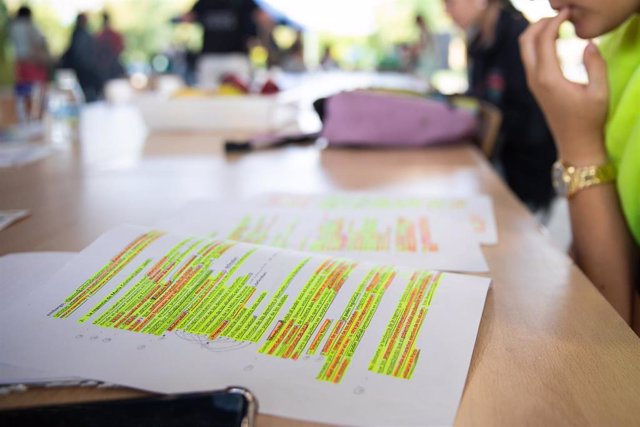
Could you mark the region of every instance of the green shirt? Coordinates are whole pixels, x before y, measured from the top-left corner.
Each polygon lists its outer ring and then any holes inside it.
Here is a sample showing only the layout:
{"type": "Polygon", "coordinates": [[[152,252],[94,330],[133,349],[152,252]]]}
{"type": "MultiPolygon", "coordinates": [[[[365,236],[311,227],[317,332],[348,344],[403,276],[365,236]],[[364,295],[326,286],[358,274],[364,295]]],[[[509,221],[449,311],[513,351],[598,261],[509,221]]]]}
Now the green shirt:
{"type": "Polygon", "coordinates": [[[636,14],[611,33],[606,36],[601,46],[602,53],[607,63],[610,92],[609,114],[607,120],[605,132],[606,146],[610,158],[617,168],[617,188],[626,220],[636,242],[640,246],[640,15],[636,14]]]}

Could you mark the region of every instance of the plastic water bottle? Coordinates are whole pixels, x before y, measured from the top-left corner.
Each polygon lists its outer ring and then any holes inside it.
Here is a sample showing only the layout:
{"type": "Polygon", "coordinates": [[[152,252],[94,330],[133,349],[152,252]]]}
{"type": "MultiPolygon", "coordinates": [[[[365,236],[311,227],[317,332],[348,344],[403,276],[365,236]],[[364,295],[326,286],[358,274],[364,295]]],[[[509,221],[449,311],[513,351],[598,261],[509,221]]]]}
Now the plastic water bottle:
{"type": "Polygon", "coordinates": [[[80,110],[85,101],[84,95],[73,70],[61,69],[56,72],[55,80],[49,90],[47,104],[47,115],[46,119],[47,129],[47,133],[50,143],[55,146],[64,146],[74,141],[78,138],[80,110]]]}
{"type": "Polygon", "coordinates": [[[19,83],[15,85],[16,110],[16,114],[18,118],[19,123],[23,125],[27,124],[29,120],[29,101],[31,94],[32,88],[31,84],[27,83],[19,83]]]}

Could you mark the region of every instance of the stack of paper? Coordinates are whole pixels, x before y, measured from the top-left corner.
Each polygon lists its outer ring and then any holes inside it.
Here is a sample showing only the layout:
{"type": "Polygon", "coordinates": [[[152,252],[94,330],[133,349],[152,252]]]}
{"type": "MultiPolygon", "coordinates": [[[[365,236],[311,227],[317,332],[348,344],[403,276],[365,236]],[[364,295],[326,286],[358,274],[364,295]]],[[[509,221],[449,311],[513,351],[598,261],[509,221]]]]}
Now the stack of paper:
{"type": "MultiPolygon", "coordinates": [[[[478,241],[496,235],[492,211],[473,212],[471,200],[422,201],[430,206],[416,206],[411,199],[396,200],[386,205],[368,203],[381,199],[331,198],[276,195],[223,208],[202,203],[188,205],[179,216],[162,222],[171,229],[189,228],[214,237],[126,225],[107,233],[65,264],[46,284],[27,286],[31,291],[18,292],[0,318],[0,363],[46,371],[46,376],[90,378],[158,392],[184,392],[217,389],[232,385],[243,385],[259,396],[261,412],[313,421],[355,425],[452,425],[461,396],[490,279],[431,270],[435,264],[448,271],[487,271],[478,241]]],[[[33,283],[36,277],[12,280],[33,283]]]]}

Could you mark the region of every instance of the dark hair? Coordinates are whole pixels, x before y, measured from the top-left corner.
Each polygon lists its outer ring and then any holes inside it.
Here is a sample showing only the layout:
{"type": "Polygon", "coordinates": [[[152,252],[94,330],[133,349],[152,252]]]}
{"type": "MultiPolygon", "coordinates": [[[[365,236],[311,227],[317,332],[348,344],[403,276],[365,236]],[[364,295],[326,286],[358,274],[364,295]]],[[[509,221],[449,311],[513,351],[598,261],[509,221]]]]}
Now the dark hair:
{"type": "Polygon", "coordinates": [[[87,15],[84,13],[79,13],[76,17],[76,27],[85,27],[87,24],[87,15]]]}
{"type": "Polygon", "coordinates": [[[32,14],[31,9],[27,6],[21,6],[18,10],[16,16],[20,18],[31,18],[32,14]]]}
{"type": "MultiPolygon", "coordinates": [[[[517,10],[513,5],[511,1],[512,0],[494,0],[492,1],[501,4],[504,9],[508,10],[513,11],[517,10]]],[[[490,2],[493,0],[489,0],[490,2]]]]}

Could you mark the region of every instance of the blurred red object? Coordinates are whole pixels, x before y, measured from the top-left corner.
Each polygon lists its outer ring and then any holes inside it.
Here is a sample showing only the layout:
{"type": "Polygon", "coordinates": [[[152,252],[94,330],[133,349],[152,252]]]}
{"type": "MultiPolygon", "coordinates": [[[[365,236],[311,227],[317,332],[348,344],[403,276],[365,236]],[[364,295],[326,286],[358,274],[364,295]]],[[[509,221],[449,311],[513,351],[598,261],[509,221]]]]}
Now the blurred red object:
{"type": "Polygon", "coordinates": [[[270,79],[268,79],[264,84],[261,89],[260,93],[263,94],[274,94],[279,92],[280,88],[270,79]]]}
{"type": "Polygon", "coordinates": [[[249,93],[249,89],[248,86],[241,78],[234,74],[229,73],[222,76],[220,83],[230,85],[236,88],[244,93],[249,93]]]}

